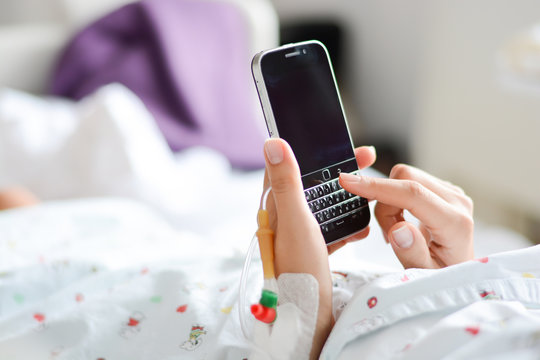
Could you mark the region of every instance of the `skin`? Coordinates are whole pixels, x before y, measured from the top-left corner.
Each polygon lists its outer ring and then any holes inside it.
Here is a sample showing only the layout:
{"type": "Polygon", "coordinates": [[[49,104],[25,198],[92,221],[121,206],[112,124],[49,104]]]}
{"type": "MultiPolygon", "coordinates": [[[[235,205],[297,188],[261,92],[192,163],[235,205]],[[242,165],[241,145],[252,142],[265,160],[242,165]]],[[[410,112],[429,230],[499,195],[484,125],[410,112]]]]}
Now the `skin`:
{"type": "Polygon", "coordinates": [[[29,206],[39,203],[37,197],[28,190],[22,187],[18,186],[7,188],[0,190],[0,210],[4,210],[18,207],[29,206]]]}
{"type": "MultiPolygon", "coordinates": [[[[372,178],[347,174],[341,174],[340,181],[342,187],[352,193],[377,201],[375,216],[381,227],[386,239],[390,244],[404,267],[438,268],[473,259],[473,237],[472,202],[461,189],[411,166],[399,164],[392,169],[389,179],[372,178]],[[421,221],[418,227],[404,220],[402,212],[406,209],[421,221]]],[[[268,139],[265,144],[266,169],[264,187],[273,186],[267,203],[271,224],[275,232],[274,248],[276,277],[283,273],[309,273],[319,281],[319,309],[311,356],[312,360],[318,357],[334,322],[332,311],[332,284],[328,260],[328,255],[349,243],[363,239],[369,234],[369,228],[336,244],[326,246],[318,224],[308,208],[303,192],[298,164],[288,144],[283,139],[268,139]]],[[[360,170],[375,163],[376,155],[373,147],[361,147],[354,150],[360,170]]]]}

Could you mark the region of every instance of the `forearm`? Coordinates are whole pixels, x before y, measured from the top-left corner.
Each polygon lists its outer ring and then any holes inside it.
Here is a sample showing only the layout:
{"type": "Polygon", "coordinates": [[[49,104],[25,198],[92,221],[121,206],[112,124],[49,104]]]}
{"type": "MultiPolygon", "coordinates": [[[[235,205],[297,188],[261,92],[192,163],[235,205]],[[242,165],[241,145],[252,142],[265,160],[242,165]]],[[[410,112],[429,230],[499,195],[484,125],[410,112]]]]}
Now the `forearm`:
{"type": "Polygon", "coordinates": [[[310,355],[310,359],[318,359],[320,353],[333,326],[334,322],[332,311],[332,281],[328,261],[326,246],[322,240],[317,237],[305,238],[301,237],[289,236],[287,243],[276,243],[276,256],[275,260],[276,272],[278,276],[283,273],[306,274],[312,275],[318,286],[318,304],[316,316],[317,316],[312,343],[312,347],[310,355]]]}
{"type": "MultiPolygon", "coordinates": [[[[334,324],[334,321],[332,313],[332,307],[331,284],[330,285],[330,291],[328,296],[328,290],[319,290],[319,306],[316,325],[315,332],[313,338],[313,343],[310,355],[310,359],[319,359],[320,354],[328,336],[332,329],[334,324]]],[[[319,289],[323,289],[322,285],[319,289]]]]}

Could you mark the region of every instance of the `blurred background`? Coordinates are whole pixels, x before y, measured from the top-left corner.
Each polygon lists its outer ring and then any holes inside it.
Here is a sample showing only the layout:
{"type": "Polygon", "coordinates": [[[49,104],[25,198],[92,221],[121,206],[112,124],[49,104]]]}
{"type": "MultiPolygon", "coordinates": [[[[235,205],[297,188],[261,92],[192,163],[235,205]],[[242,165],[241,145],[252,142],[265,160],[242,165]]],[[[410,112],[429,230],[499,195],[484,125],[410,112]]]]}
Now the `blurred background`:
{"type": "MultiPolygon", "coordinates": [[[[540,3],[536,0],[330,0],[237,0],[241,8],[265,8],[249,18],[253,24],[251,36],[253,53],[274,42],[286,43],[319,38],[330,50],[355,144],[376,145],[379,154],[377,169],[387,174],[395,162],[410,163],[461,186],[474,200],[477,219],[514,229],[540,243],[540,52],[540,3]]],[[[61,50],[74,34],[92,21],[131,1],[125,0],[1,0],[0,5],[0,85],[39,94],[45,93],[52,68],[61,50]]],[[[250,71],[248,58],[245,72],[250,71]]]]}

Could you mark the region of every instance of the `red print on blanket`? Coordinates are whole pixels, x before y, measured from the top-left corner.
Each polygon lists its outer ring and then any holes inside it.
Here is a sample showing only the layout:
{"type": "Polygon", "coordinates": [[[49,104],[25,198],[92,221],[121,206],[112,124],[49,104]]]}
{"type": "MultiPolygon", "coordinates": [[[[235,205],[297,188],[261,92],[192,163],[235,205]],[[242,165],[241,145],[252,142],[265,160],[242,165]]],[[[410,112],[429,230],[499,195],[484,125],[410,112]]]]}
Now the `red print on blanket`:
{"type": "Polygon", "coordinates": [[[37,333],[38,332],[45,330],[47,328],[46,317],[43,313],[35,313],[33,316],[33,317],[38,324],[34,329],[37,333]]]}
{"type": "Polygon", "coordinates": [[[43,323],[45,320],[45,315],[41,313],[38,313],[34,314],[34,319],[40,323],[43,323]]]}
{"type": "Polygon", "coordinates": [[[119,335],[127,339],[129,339],[133,337],[141,331],[141,327],[140,325],[145,319],[145,315],[138,311],[134,311],[131,315],[127,320],[127,321],[122,323],[122,326],[119,332],[119,335]]]}
{"type": "Polygon", "coordinates": [[[476,336],[479,332],[480,329],[479,326],[473,326],[469,327],[466,327],[465,330],[474,336],[476,336]]]}
{"type": "Polygon", "coordinates": [[[378,301],[377,297],[374,296],[374,297],[369,298],[367,302],[367,305],[370,309],[376,306],[378,301]]]}
{"type": "Polygon", "coordinates": [[[485,300],[501,300],[501,297],[497,295],[494,291],[483,290],[478,294],[485,300]]]}

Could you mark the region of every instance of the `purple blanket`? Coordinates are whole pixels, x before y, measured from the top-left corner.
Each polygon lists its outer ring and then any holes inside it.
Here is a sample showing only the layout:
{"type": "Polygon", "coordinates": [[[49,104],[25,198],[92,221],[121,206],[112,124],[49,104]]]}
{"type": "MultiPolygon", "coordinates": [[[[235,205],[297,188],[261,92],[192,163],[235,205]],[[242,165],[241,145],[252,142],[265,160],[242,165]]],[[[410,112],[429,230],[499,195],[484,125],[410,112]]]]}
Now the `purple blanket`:
{"type": "Polygon", "coordinates": [[[51,94],[80,99],[106,84],[116,82],[124,84],[139,96],[154,116],[172,150],[176,151],[192,146],[199,145],[211,147],[225,154],[234,166],[245,168],[263,167],[262,145],[264,140],[264,122],[260,109],[253,100],[255,90],[250,73],[249,35],[245,24],[245,20],[233,5],[219,2],[194,0],[144,0],[123,7],[90,25],[75,36],[62,55],[54,73],[50,90],[51,94]]]}

